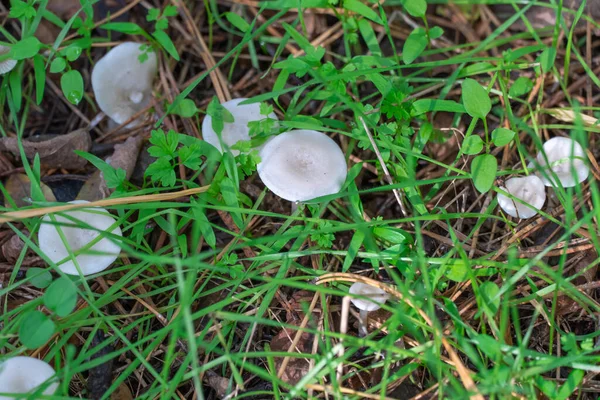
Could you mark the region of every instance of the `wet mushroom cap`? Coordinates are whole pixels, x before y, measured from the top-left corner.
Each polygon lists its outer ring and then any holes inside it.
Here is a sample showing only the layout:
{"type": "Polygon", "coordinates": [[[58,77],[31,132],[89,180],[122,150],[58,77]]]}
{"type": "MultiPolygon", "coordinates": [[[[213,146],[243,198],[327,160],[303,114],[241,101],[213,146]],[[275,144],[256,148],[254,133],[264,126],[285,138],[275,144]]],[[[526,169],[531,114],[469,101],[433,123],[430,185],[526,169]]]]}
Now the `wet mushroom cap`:
{"type": "MultiPolygon", "coordinates": [[[[42,384],[55,375],[55,370],[47,363],[34,357],[17,356],[8,359],[0,363],[0,393],[7,393],[22,394],[29,393],[40,387],[42,384]]],[[[55,393],[59,385],[58,381],[46,386],[43,392],[44,395],[51,395],[55,393]]],[[[0,395],[0,400],[12,400],[16,397],[0,395]]]]}
{"type": "Polygon", "coordinates": [[[360,310],[369,312],[377,310],[386,302],[389,297],[388,293],[377,287],[356,281],[349,289],[349,293],[353,295],[367,297],[374,301],[370,301],[363,298],[351,298],[351,302],[360,310]]]}
{"type": "Polygon", "coordinates": [[[545,169],[544,173],[540,173],[540,177],[546,186],[558,186],[553,177],[552,170],[564,188],[572,187],[586,180],[589,174],[589,168],[585,162],[587,157],[581,145],[577,142],[569,138],[561,137],[554,137],[543,144],[543,151],[537,155],[537,161],[541,167],[547,166],[546,157],[552,171],[545,169]]]}
{"type": "MultiPolygon", "coordinates": [[[[255,103],[242,105],[238,104],[248,99],[246,98],[237,98],[220,104],[231,113],[234,118],[232,123],[225,123],[221,134],[221,139],[226,146],[230,147],[241,141],[247,141],[251,139],[249,133],[250,129],[248,126],[248,122],[259,121],[268,118],[277,120],[277,116],[272,112],[267,116],[260,114],[260,103],[255,103]]],[[[223,154],[224,150],[217,134],[212,127],[212,117],[208,114],[204,119],[202,125],[202,135],[204,140],[214,146],[223,154]]],[[[234,155],[240,154],[238,150],[231,150],[234,155]]]]}
{"type": "Polygon", "coordinates": [[[501,189],[507,192],[516,198],[528,203],[531,207],[516,201],[503,194],[498,194],[498,203],[503,210],[509,215],[513,217],[526,219],[534,216],[539,212],[535,209],[541,209],[545,202],[546,198],[546,189],[544,184],[540,178],[534,175],[523,177],[516,177],[506,180],[505,185],[501,189]]]}
{"type": "Polygon", "coordinates": [[[96,101],[101,110],[117,123],[121,124],[127,121],[135,114],[146,108],[150,103],[152,92],[152,84],[157,72],[157,58],[155,53],[151,51],[146,52],[147,58],[143,63],[139,59],[144,53],[140,48],[143,44],[131,42],[125,42],[115,47],[97,62],[93,69],[91,79],[96,101]]]}
{"type": "Polygon", "coordinates": [[[279,135],[267,142],[259,153],[261,160],[257,167],[258,173],[264,184],[279,197],[293,202],[311,200],[315,198],[339,192],[346,178],[347,172],[346,160],[342,151],[336,142],[323,133],[311,130],[294,130],[279,135]]]}
{"type": "MultiPolygon", "coordinates": [[[[73,254],[90,243],[104,232],[108,233],[109,228],[114,225],[116,221],[106,209],[98,207],[79,209],[65,212],[60,215],[55,215],[56,224],[52,223],[51,217],[48,215],[43,218],[38,234],[38,238],[41,251],[55,264],[66,258],[68,260],[58,266],[65,274],[80,275],[73,261],[69,256],[69,252],[58,232],[59,226],[73,254]],[[89,230],[87,226],[95,228],[89,230]]],[[[95,274],[109,267],[117,258],[120,252],[120,247],[113,239],[105,236],[75,257],[83,275],[95,274]]],[[[116,226],[110,233],[117,236],[123,236],[120,227],[116,226]]],[[[70,204],[89,203],[83,200],[71,201],[70,204]]]]}
{"type": "MultiPolygon", "coordinates": [[[[5,59],[7,60],[0,61],[0,75],[6,74],[7,73],[11,71],[16,66],[17,62],[16,60],[10,59],[5,59]]],[[[10,47],[0,45],[0,55],[4,55],[10,52],[10,47]]]]}

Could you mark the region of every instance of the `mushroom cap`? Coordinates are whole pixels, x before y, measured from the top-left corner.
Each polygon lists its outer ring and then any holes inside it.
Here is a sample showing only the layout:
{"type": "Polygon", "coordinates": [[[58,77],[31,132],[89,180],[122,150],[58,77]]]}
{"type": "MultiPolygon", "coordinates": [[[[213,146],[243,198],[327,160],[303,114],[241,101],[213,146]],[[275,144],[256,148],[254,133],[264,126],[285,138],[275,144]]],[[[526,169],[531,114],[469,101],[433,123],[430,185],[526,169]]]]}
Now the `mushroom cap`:
{"type": "Polygon", "coordinates": [[[147,52],[148,59],[141,64],[138,57],[144,53],[140,49],[141,43],[125,42],[115,47],[97,62],[93,69],[91,79],[96,101],[101,110],[117,123],[121,124],[128,120],[135,114],[146,108],[150,101],[152,94],[152,84],[157,71],[157,58],[154,52],[147,52]]]}
{"type": "MultiPolygon", "coordinates": [[[[0,393],[4,393],[25,394],[33,391],[42,385],[42,384],[55,375],[54,369],[46,362],[33,357],[17,356],[8,359],[0,363],[0,393]]],[[[51,395],[55,393],[60,383],[56,382],[48,385],[42,394],[47,395],[51,395]]],[[[0,395],[0,400],[13,400],[15,397],[0,395]]]]}
{"type": "Polygon", "coordinates": [[[374,301],[370,301],[362,298],[351,298],[351,302],[360,310],[369,312],[377,310],[386,302],[389,297],[388,293],[379,288],[360,282],[356,282],[350,287],[349,292],[351,294],[370,298],[374,301]]]}
{"type": "MultiPolygon", "coordinates": [[[[259,121],[268,117],[277,121],[277,117],[273,112],[266,116],[260,114],[260,103],[255,103],[243,105],[238,104],[248,99],[246,98],[237,98],[220,104],[234,116],[234,123],[224,123],[223,131],[221,133],[221,138],[224,144],[230,147],[241,141],[246,141],[250,140],[248,122],[259,121]]],[[[217,134],[212,127],[212,117],[207,114],[202,123],[202,131],[203,139],[215,147],[222,153],[224,152],[217,134]]],[[[240,154],[238,150],[231,150],[234,155],[240,154]]]]}
{"type": "Polygon", "coordinates": [[[293,130],[276,136],[265,144],[259,153],[261,160],[257,167],[258,174],[265,185],[279,197],[293,202],[310,200],[322,196],[333,194],[339,192],[347,176],[346,160],[342,151],[336,142],[323,133],[311,130],[293,130]]]}
{"type": "MultiPolygon", "coordinates": [[[[44,217],[38,233],[38,237],[40,249],[54,264],[66,258],[68,260],[57,267],[66,274],[79,275],[78,271],[73,261],[69,256],[69,251],[63,242],[58,232],[59,226],[65,237],[73,254],[85,246],[110,228],[116,221],[106,209],[99,207],[75,210],[63,212],[71,218],[60,215],[55,215],[56,225],[51,223],[50,215],[44,217]],[[97,230],[93,230],[82,227],[58,225],[63,224],[73,225],[79,223],[72,220],[80,221],[83,226],[87,225],[97,230]]],[[[83,275],[95,274],[109,267],[117,258],[120,252],[120,246],[111,239],[103,237],[88,249],[75,256],[83,275]]],[[[111,235],[122,236],[121,228],[117,226],[112,230],[111,235]]],[[[90,203],[84,200],[74,200],[70,204],[90,203]]]]}
{"type": "Polygon", "coordinates": [[[508,179],[505,183],[506,187],[500,188],[517,198],[532,206],[530,207],[513,200],[507,196],[498,193],[498,202],[501,208],[509,215],[513,217],[526,219],[534,216],[538,213],[536,209],[541,209],[545,202],[546,198],[546,189],[544,184],[538,176],[534,175],[523,177],[516,177],[508,179]]]}
{"type": "MultiPolygon", "coordinates": [[[[16,66],[17,62],[16,60],[10,59],[5,59],[7,60],[0,61],[0,76],[9,72],[16,66]]],[[[11,51],[10,47],[6,46],[0,45],[0,55],[3,55],[11,51]]]]}
{"type": "MultiPolygon", "coordinates": [[[[543,144],[543,151],[537,154],[537,161],[541,167],[546,167],[546,156],[550,164],[550,168],[557,176],[563,187],[573,187],[587,179],[589,172],[589,168],[585,162],[587,157],[581,145],[577,142],[569,138],[561,137],[554,137],[543,144]],[[573,166],[575,174],[572,172],[571,165],[573,166]]],[[[545,170],[547,177],[542,173],[540,177],[546,186],[558,186],[555,182],[551,171],[545,170]]]]}

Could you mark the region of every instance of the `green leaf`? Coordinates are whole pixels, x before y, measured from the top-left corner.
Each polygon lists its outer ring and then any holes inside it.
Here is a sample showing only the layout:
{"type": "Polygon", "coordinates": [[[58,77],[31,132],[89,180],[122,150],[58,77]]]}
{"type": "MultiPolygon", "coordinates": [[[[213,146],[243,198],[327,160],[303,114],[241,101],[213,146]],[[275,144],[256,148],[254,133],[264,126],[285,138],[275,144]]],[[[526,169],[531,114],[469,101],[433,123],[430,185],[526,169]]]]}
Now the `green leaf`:
{"type": "Polygon", "coordinates": [[[138,25],[134,23],[128,22],[110,22],[100,26],[100,29],[110,30],[132,35],[139,35],[148,36],[148,34],[138,25]]]}
{"type": "Polygon", "coordinates": [[[219,135],[220,135],[224,127],[224,123],[230,123],[234,122],[234,118],[232,114],[226,109],[222,106],[216,97],[213,97],[207,108],[207,114],[211,116],[211,126],[214,131],[219,135]]]}
{"type": "Polygon", "coordinates": [[[498,310],[500,303],[500,297],[496,295],[500,292],[500,288],[492,281],[487,281],[480,285],[479,289],[482,296],[481,296],[483,303],[482,307],[488,314],[491,317],[495,316],[498,310]]]}
{"type": "Polygon", "coordinates": [[[53,73],[57,73],[61,72],[65,69],[67,64],[65,59],[61,57],[56,57],[51,63],[50,68],[50,72],[53,73]]]}
{"type": "Polygon", "coordinates": [[[575,369],[571,372],[568,377],[564,384],[560,387],[558,391],[558,395],[553,399],[557,400],[567,400],[575,391],[581,383],[585,375],[584,371],[575,369]]]}
{"type": "Polygon", "coordinates": [[[473,181],[476,188],[479,192],[484,193],[488,192],[493,185],[496,177],[497,169],[497,161],[495,157],[489,154],[483,154],[474,158],[471,164],[471,172],[473,181]]]}
{"type": "Polygon", "coordinates": [[[429,36],[431,40],[433,40],[437,39],[443,35],[444,33],[443,29],[442,28],[438,26],[433,26],[429,31],[429,36]]]}
{"type": "Polygon", "coordinates": [[[427,4],[426,0],[403,0],[402,5],[409,14],[414,17],[424,17],[427,9],[427,4]]]}
{"type": "Polygon", "coordinates": [[[463,105],[451,100],[427,99],[418,99],[413,104],[413,116],[417,116],[423,114],[427,112],[435,111],[439,111],[459,113],[465,113],[466,111],[463,105]]]}
{"type": "Polygon", "coordinates": [[[474,155],[480,153],[484,146],[484,143],[480,136],[475,135],[471,135],[464,140],[462,148],[463,153],[470,155],[474,155]]]}
{"type": "Polygon", "coordinates": [[[247,21],[242,18],[241,16],[236,13],[230,12],[226,12],[225,15],[226,18],[235,28],[244,33],[249,30],[250,26],[247,21]]]}
{"type": "Polygon", "coordinates": [[[412,31],[406,40],[404,44],[402,54],[402,58],[405,64],[410,64],[421,55],[421,54],[427,47],[428,43],[428,39],[426,33],[424,29],[419,27],[412,31]]]}
{"type": "Polygon", "coordinates": [[[361,34],[370,52],[374,55],[380,55],[382,54],[376,34],[372,26],[370,21],[366,19],[359,19],[358,22],[358,27],[361,34]]]}
{"type": "Polygon", "coordinates": [[[66,58],[71,62],[72,62],[78,59],[81,54],[82,50],[80,46],[74,45],[72,45],[67,48],[65,55],[66,53],[66,58]]]}
{"type": "Polygon", "coordinates": [[[68,277],[61,277],[54,281],[45,292],[43,297],[44,305],[55,313],[60,317],[66,317],[73,311],[77,303],[77,291],[73,282],[68,277]]]}
{"type": "Polygon", "coordinates": [[[184,166],[190,169],[194,170],[198,170],[202,162],[202,156],[203,154],[202,150],[198,144],[191,144],[193,145],[183,147],[178,151],[181,162],[184,166]]]}
{"type": "Polygon", "coordinates": [[[343,5],[346,10],[352,11],[379,24],[382,24],[381,18],[375,11],[365,4],[358,0],[344,0],[343,5]]]}
{"type": "Polygon", "coordinates": [[[216,246],[216,237],[213,229],[205,213],[204,208],[199,205],[196,201],[192,199],[192,211],[194,218],[194,226],[199,229],[206,242],[213,250],[216,246]]]}
{"type": "Polygon", "coordinates": [[[146,20],[150,22],[158,20],[158,19],[160,15],[160,10],[157,8],[150,8],[146,17],[146,20]]]}
{"type": "Polygon", "coordinates": [[[34,69],[34,73],[36,89],[36,103],[39,105],[42,101],[45,89],[46,75],[44,60],[40,55],[36,55],[33,59],[34,69]]]}
{"type": "Polygon", "coordinates": [[[70,103],[77,105],[81,100],[83,96],[84,92],[84,86],[83,79],[79,71],[75,70],[71,70],[62,75],[61,80],[61,88],[65,96],[70,103]]]}
{"type": "Polygon", "coordinates": [[[538,59],[543,73],[546,73],[550,71],[554,65],[556,56],[556,49],[553,47],[548,47],[541,53],[538,59]]]}
{"type": "Polygon", "coordinates": [[[38,53],[42,45],[40,41],[36,37],[32,36],[20,41],[13,45],[10,52],[10,57],[15,60],[21,60],[33,57],[38,53]]]}
{"type": "Polygon", "coordinates": [[[487,91],[475,80],[468,78],[462,82],[462,97],[463,103],[467,112],[471,117],[484,119],[491,110],[491,102],[487,91]]]}
{"type": "Polygon", "coordinates": [[[12,0],[9,14],[9,18],[19,18],[23,17],[28,18],[34,18],[36,14],[36,11],[34,7],[26,2],[21,0],[12,0]]]}
{"type": "Polygon", "coordinates": [[[148,153],[153,157],[158,158],[163,157],[167,157],[167,159],[171,159],[176,156],[176,152],[179,142],[179,135],[173,130],[169,130],[166,135],[163,130],[159,129],[151,131],[151,137],[149,141],[153,146],[148,149],[148,153]]]}
{"type": "Polygon", "coordinates": [[[496,128],[492,133],[492,140],[494,144],[499,147],[505,146],[511,142],[515,136],[515,132],[509,129],[503,128],[496,128]]]}
{"type": "Polygon", "coordinates": [[[9,81],[10,91],[14,105],[18,112],[21,108],[23,96],[22,95],[22,74],[23,68],[14,68],[10,73],[8,77],[9,81]]]}
{"type": "Polygon", "coordinates": [[[122,185],[126,178],[126,171],[120,168],[116,169],[108,163],[92,154],[86,152],[75,150],[74,152],[81,157],[85,159],[91,163],[102,172],[103,177],[107,187],[110,188],[116,188],[122,185]]]}
{"type": "Polygon", "coordinates": [[[163,31],[157,29],[152,35],[157,41],[167,52],[172,57],[179,62],[180,58],[175,46],[168,35],[163,31]]]}
{"type": "Polygon", "coordinates": [[[525,77],[519,77],[511,86],[509,90],[509,95],[514,98],[523,96],[531,92],[533,88],[533,82],[529,79],[525,77]]]}
{"type": "Polygon", "coordinates": [[[360,249],[361,246],[365,238],[365,234],[361,231],[357,230],[354,234],[349,244],[347,252],[346,257],[343,264],[342,271],[344,272],[348,271],[360,249]]]}
{"type": "Polygon", "coordinates": [[[198,111],[198,109],[195,104],[193,100],[189,99],[182,99],[177,105],[177,106],[171,109],[170,114],[178,115],[184,118],[190,118],[194,116],[198,111]]]}
{"type": "Polygon", "coordinates": [[[29,268],[26,273],[26,277],[33,286],[40,289],[46,288],[52,281],[52,276],[50,272],[46,270],[39,268],[29,268]]]}
{"type": "Polygon", "coordinates": [[[145,171],[145,175],[151,177],[152,182],[160,182],[162,186],[167,187],[173,187],[176,182],[176,175],[172,165],[168,157],[161,157],[156,161],[151,164],[145,171]]]}
{"type": "Polygon", "coordinates": [[[446,268],[445,273],[447,278],[453,281],[458,282],[463,282],[467,280],[467,271],[468,273],[467,267],[465,263],[459,262],[461,263],[453,263],[446,268]]]}
{"type": "Polygon", "coordinates": [[[31,349],[35,349],[43,345],[51,338],[55,331],[56,327],[53,321],[40,311],[35,310],[27,312],[23,317],[19,329],[19,338],[25,347],[31,349]]]}
{"type": "Polygon", "coordinates": [[[178,15],[178,11],[176,6],[172,5],[167,5],[164,10],[163,12],[163,16],[168,17],[174,17],[178,15]]]}

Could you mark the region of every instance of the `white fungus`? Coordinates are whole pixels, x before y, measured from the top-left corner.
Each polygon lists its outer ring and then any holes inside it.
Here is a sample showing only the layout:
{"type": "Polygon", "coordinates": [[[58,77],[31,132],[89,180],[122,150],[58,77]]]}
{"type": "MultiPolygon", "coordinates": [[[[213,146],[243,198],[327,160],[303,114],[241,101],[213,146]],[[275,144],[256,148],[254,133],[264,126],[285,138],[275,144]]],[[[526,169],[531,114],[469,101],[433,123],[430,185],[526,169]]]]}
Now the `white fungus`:
{"type": "MultiPolygon", "coordinates": [[[[260,103],[256,103],[240,105],[247,98],[237,98],[221,104],[224,108],[232,114],[234,121],[230,123],[225,122],[221,134],[222,144],[217,134],[212,127],[212,117],[208,114],[204,119],[202,125],[202,131],[203,139],[215,147],[222,153],[224,152],[222,143],[228,147],[230,147],[241,141],[247,141],[251,139],[249,134],[250,129],[247,123],[262,120],[266,118],[277,120],[277,116],[272,112],[267,116],[260,114],[260,103]]],[[[234,155],[240,154],[238,150],[231,150],[234,155]]]]}
{"type": "Polygon", "coordinates": [[[352,297],[351,301],[359,310],[360,319],[359,320],[359,331],[361,336],[365,336],[367,333],[367,320],[369,312],[378,310],[387,300],[389,296],[385,291],[377,287],[356,281],[349,289],[349,293],[357,297],[352,297]]]}
{"type": "MultiPolygon", "coordinates": [[[[98,207],[85,209],[79,209],[65,212],[61,215],[55,215],[56,224],[52,223],[49,215],[44,217],[38,234],[38,238],[41,251],[54,263],[58,263],[66,258],[66,261],[58,265],[59,269],[67,274],[75,275],[79,274],[75,264],[69,255],[69,251],[59,234],[58,227],[63,232],[71,252],[76,253],[75,257],[83,275],[95,274],[109,267],[116,259],[121,251],[114,238],[107,237],[108,229],[117,222],[106,209],[98,207]],[[93,244],[78,254],[76,252],[86,246],[101,235],[103,236],[93,244]],[[95,229],[87,229],[88,226],[95,229]]],[[[114,236],[123,236],[120,227],[116,226],[109,233],[114,236]]],[[[83,200],[78,200],[70,202],[72,204],[89,203],[83,200]]]]}
{"type": "MultiPolygon", "coordinates": [[[[131,42],[125,42],[115,47],[96,63],[92,72],[91,81],[96,100],[101,110],[118,124],[122,124],[129,120],[133,115],[141,111],[150,104],[152,84],[157,71],[157,58],[155,53],[151,51],[146,52],[147,58],[144,62],[140,62],[140,58],[144,53],[140,48],[143,44],[131,42]]],[[[136,125],[135,121],[130,125],[136,125]]]]}
{"type": "Polygon", "coordinates": [[[310,130],[294,130],[279,135],[267,142],[259,153],[261,160],[257,167],[258,173],[264,184],[279,197],[294,202],[300,202],[339,192],[346,178],[347,172],[346,160],[340,147],[330,138],[321,132],[310,130]]]}
{"type": "MultiPolygon", "coordinates": [[[[0,393],[21,394],[33,393],[37,389],[41,389],[42,385],[55,375],[54,369],[47,363],[36,358],[23,356],[16,356],[8,359],[0,363],[0,393]]],[[[57,381],[44,386],[45,388],[41,394],[46,395],[51,395],[55,393],[59,385],[57,381]]],[[[12,400],[18,397],[0,395],[0,400],[12,400]]]]}
{"type": "MultiPolygon", "coordinates": [[[[0,76],[9,72],[16,66],[17,62],[17,61],[9,58],[2,61],[0,61],[0,76]]],[[[10,52],[10,47],[0,45],[0,56],[2,56],[10,52]]]]}
{"type": "Polygon", "coordinates": [[[585,161],[587,157],[581,145],[577,142],[569,138],[561,137],[554,137],[543,144],[543,151],[537,155],[537,162],[543,169],[547,164],[551,168],[545,168],[540,174],[540,176],[546,186],[558,186],[558,182],[554,182],[554,173],[564,188],[575,186],[586,180],[589,174],[589,169],[585,161]]]}
{"type": "Polygon", "coordinates": [[[517,199],[521,200],[530,205],[523,204],[503,194],[498,194],[498,203],[503,210],[509,215],[513,217],[526,219],[535,216],[544,204],[546,199],[546,189],[541,179],[535,175],[523,177],[516,177],[506,180],[505,187],[500,188],[507,192],[517,199]]]}

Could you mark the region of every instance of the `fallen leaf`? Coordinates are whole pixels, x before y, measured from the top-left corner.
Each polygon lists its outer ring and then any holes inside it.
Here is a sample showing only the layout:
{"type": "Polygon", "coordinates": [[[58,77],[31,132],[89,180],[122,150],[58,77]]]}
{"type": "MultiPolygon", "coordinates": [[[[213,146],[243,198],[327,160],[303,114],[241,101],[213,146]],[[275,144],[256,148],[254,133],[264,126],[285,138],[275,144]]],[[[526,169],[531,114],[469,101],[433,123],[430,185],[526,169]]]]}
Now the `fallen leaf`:
{"type": "Polygon", "coordinates": [[[225,398],[230,392],[230,380],[226,378],[219,376],[215,372],[208,370],[206,374],[207,378],[208,385],[215,390],[217,397],[221,399],[225,398]]]}
{"type": "MultiPolygon", "coordinates": [[[[11,174],[4,186],[6,191],[14,202],[18,209],[19,208],[31,205],[31,182],[27,175],[21,174],[11,174]]],[[[43,183],[40,183],[41,188],[45,198],[47,201],[52,202],[57,201],[51,189],[43,183]]],[[[5,198],[5,208],[13,208],[12,204],[5,198]]]]}
{"type": "MultiPolygon", "coordinates": [[[[15,234],[7,241],[1,246],[2,253],[7,261],[10,263],[15,263],[19,257],[25,245],[23,241],[19,236],[15,234]]],[[[28,235],[27,231],[24,233],[28,235]]]]}
{"type": "MultiPolygon", "coordinates": [[[[285,382],[291,385],[296,385],[309,371],[310,365],[308,359],[300,357],[296,355],[290,358],[281,378],[285,382]]],[[[298,330],[286,328],[278,333],[271,341],[270,346],[272,351],[277,352],[287,352],[298,330]]],[[[314,335],[303,331],[296,347],[301,353],[311,353],[314,335]]],[[[274,357],[276,371],[279,371],[284,359],[283,357],[274,357]]],[[[296,324],[300,324],[300,321],[296,321],[296,324]]]]}
{"type": "Polygon", "coordinates": [[[113,400],[133,400],[133,396],[130,389],[129,388],[125,383],[121,383],[117,389],[112,393],[110,399],[113,400]]]}
{"type": "MultiPolygon", "coordinates": [[[[125,170],[127,180],[132,176],[141,147],[143,140],[140,135],[133,137],[129,137],[124,143],[115,145],[113,155],[107,158],[106,162],[115,168],[125,170]]],[[[101,171],[97,170],[85,183],[78,194],[77,199],[80,200],[94,201],[106,198],[110,195],[111,191],[107,186],[101,171]]]]}
{"type": "MultiPolygon", "coordinates": [[[[88,129],[80,129],[65,135],[43,135],[25,140],[23,140],[23,148],[28,159],[33,159],[38,153],[42,164],[49,168],[81,169],[87,164],[86,160],[74,153],[74,150],[87,151],[91,148],[92,141],[88,129]]],[[[9,151],[18,157],[20,154],[18,146],[18,141],[16,137],[5,137],[0,140],[0,151],[9,151]]]]}

